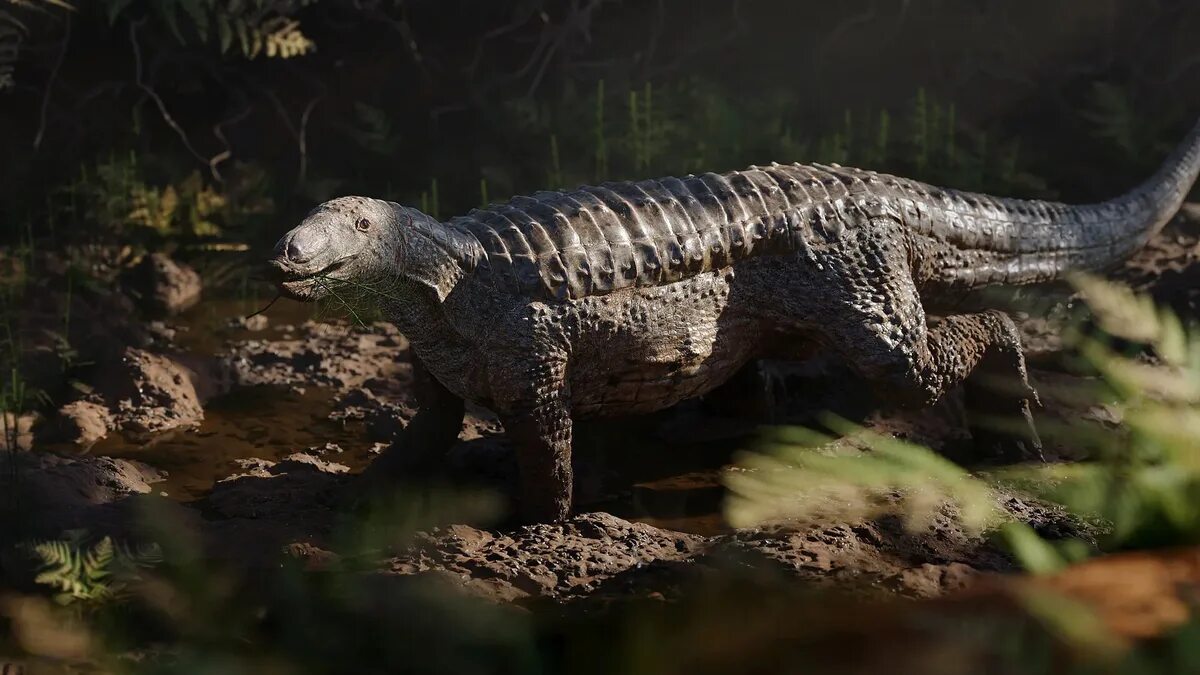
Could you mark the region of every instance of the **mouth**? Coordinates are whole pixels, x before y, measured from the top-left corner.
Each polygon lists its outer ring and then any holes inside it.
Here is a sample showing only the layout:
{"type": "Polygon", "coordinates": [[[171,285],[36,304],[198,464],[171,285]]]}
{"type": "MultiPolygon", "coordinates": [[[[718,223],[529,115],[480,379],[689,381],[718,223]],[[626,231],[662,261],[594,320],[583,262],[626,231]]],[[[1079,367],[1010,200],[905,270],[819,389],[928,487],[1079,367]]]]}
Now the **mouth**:
{"type": "Polygon", "coordinates": [[[277,258],[272,260],[271,264],[275,269],[278,277],[277,286],[281,294],[292,299],[304,302],[308,302],[316,299],[316,288],[322,284],[324,279],[343,267],[351,260],[352,256],[340,259],[314,272],[298,272],[285,261],[277,258]]]}

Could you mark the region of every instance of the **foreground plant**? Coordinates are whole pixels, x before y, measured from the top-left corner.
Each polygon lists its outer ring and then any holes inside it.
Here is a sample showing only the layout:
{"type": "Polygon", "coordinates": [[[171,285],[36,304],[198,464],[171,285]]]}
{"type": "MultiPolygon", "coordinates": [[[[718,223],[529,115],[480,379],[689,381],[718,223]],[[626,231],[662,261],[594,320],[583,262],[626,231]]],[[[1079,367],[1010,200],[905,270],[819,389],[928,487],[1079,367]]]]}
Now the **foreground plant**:
{"type": "Polygon", "coordinates": [[[965,527],[976,532],[999,530],[1027,569],[1040,572],[1055,571],[1089,550],[1081,541],[1045,542],[1023,523],[1013,522],[995,507],[998,489],[1014,490],[1059,504],[1102,529],[1098,551],[1200,542],[1200,332],[1184,326],[1177,316],[1127,288],[1086,275],[1073,278],[1102,333],[1086,334],[1079,325],[1068,329],[1067,342],[1101,378],[1101,388],[1089,384],[1051,395],[1105,406],[1124,428],[1116,430],[1098,421],[1040,425],[1044,433],[1066,445],[1085,444],[1092,455],[1084,461],[1064,464],[1024,465],[971,474],[931,451],[833,419],[827,424],[841,439],[802,430],[788,430],[769,436],[760,453],[747,455],[727,482],[732,494],[726,506],[730,521],[745,527],[780,519],[812,519],[835,503],[840,518],[870,518],[884,511],[903,514],[914,525],[924,525],[932,512],[950,504],[965,527]],[[1139,347],[1137,351],[1116,348],[1114,338],[1139,347]]]}

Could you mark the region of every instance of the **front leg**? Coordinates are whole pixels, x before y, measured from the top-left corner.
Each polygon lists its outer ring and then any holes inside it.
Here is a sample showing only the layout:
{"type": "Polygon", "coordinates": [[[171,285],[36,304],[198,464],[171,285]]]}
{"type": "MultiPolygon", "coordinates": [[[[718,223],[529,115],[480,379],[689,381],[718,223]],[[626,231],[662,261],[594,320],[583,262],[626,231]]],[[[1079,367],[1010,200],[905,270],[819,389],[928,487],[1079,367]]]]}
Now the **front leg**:
{"type": "Polygon", "coordinates": [[[366,494],[379,494],[407,477],[428,475],[441,469],[446,452],[452,447],[461,430],[465,413],[465,403],[434,378],[417,358],[412,356],[414,388],[418,410],[410,422],[397,434],[389,448],[363,471],[355,488],[366,494]]]}
{"type": "Polygon", "coordinates": [[[533,411],[504,417],[503,422],[515,448],[518,464],[520,484],[520,516],[524,522],[559,522],[570,516],[572,504],[573,474],[571,462],[572,420],[559,401],[548,403],[533,411]]]}
{"type": "Polygon", "coordinates": [[[520,485],[520,517],[526,522],[557,522],[568,518],[572,507],[573,475],[571,460],[572,436],[572,421],[566,384],[564,362],[543,362],[529,367],[509,382],[518,381],[525,384],[511,392],[512,398],[501,418],[516,453],[520,485]]]}

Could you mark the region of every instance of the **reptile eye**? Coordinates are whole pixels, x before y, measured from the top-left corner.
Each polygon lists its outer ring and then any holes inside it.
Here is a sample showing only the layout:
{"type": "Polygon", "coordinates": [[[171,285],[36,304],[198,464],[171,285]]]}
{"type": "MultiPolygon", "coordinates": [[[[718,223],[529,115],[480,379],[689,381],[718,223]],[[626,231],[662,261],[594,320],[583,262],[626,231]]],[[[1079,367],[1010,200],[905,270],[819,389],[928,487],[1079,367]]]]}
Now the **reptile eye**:
{"type": "Polygon", "coordinates": [[[368,231],[371,226],[370,220],[363,218],[357,221],[355,226],[357,230],[364,232],[368,231]]]}

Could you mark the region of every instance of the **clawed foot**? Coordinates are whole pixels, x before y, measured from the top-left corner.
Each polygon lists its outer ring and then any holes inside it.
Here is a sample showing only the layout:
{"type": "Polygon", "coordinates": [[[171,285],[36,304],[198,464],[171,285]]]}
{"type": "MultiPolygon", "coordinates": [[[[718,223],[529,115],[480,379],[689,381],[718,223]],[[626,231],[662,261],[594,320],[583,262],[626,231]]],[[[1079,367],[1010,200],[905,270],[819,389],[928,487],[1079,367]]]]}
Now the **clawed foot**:
{"type": "Polygon", "coordinates": [[[1003,464],[1019,463],[1031,461],[1046,462],[1042,444],[1034,423],[1031,409],[1031,405],[1040,405],[1036,393],[1027,383],[1023,383],[1023,395],[1005,395],[994,392],[980,393],[968,398],[969,414],[972,419],[971,430],[976,458],[1003,464]]]}
{"type": "Polygon", "coordinates": [[[1040,439],[1030,420],[1024,420],[1025,429],[1014,431],[974,427],[972,431],[974,447],[978,457],[1002,464],[1012,464],[1033,461],[1042,462],[1046,461],[1040,439]]]}

